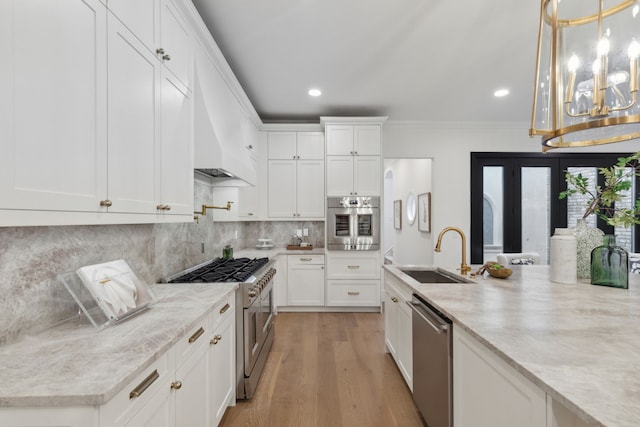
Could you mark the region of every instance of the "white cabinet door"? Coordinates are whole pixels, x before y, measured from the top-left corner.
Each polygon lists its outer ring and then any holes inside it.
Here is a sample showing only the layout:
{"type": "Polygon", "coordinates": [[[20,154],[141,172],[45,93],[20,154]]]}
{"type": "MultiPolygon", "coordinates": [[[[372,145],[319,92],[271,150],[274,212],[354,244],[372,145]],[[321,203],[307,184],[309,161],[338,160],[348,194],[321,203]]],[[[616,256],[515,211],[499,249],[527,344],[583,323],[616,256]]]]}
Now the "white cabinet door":
{"type": "Polygon", "coordinates": [[[107,196],[106,176],[106,10],[98,0],[58,0],[44,1],[22,0],[5,0],[0,3],[0,50],[3,54],[0,69],[0,208],[42,210],[87,211],[100,211],[99,201],[107,196]]]}
{"type": "Polygon", "coordinates": [[[288,271],[288,298],[287,305],[292,306],[324,306],[325,302],[325,298],[324,291],[325,287],[324,280],[324,265],[292,265],[290,261],[288,271]]]}
{"type": "Polygon", "coordinates": [[[325,152],[324,148],[325,144],[323,132],[297,132],[297,155],[299,159],[304,159],[308,160],[313,159],[320,160],[324,160],[325,156],[325,152]]]}
{"type": "Polygon", "coordinates": [[[193,143],[191,137],[191,105],[190,100],[184,92],[170,79],[166,77],[162,79],[161,112],[160,170],[159,176],[161,192],[157,207],[160,212],[173,215],[193,215],[193,143]]]}
{"type": "Polygon", "coordinates": [[[398,296],[397,311],[397,356],[396,360],[399,368],[409,388],[413,391],[413,357],[412,350],[413,346],[412,339],[412,312],[405,300],[398,296]]]}
{"type": "Polygon", "coordinates": [[[189,28],[171,0],[162,0],[160,30],[161,28],[159,48],[163,50],[157,54],[164,64],[176,77],[186,90],[191,88],[192,57],[193,57],[191,37],[189,28]]]}
{"type": "MultiPolygon", "coordinates": [[[[210,425],[215,426],[219,424],[229,403],[233,401],[235,388],[235,367],[234,348],[235,344],[234,327],[234,314],[232,313],[220,325],[216,326],[210,341],[210,371],[211,391],[209,400],[210,412],[210,425]]],[[[187,425],[199,425],[197,424],[184,424],[187,425]]]]}
{"type": "Polygon", "coordinates": [[[312,218],[321,218],[325,216],[324,166],[324,161],[320,160],[296,160],[296,212],[299,217],[312,218]]]}
{"type": "Polygon", "coordinates": [[[139,38],[150,51],[154,53],[159,44],[159,29],[157,23],[160,5],[158,0],[138,0],[134,1],[128,0],[107,0],[108,9],[138,38],[139,38]]]}
{"type": "Polygon", "coordinates": [[[297,154],[296,145],[296,132],[288,132],[284,131],[282,132],[268,132],[268,159],[292,160],[296,159],[297,154]]]}
{"type": "Polygon", "coordinates": [[[393,357],[397,365],[398,327],[398,315],[399,307],[398,309],[399,297],[390,289],[385,287],[385,314],[384,312],[385,320],[385,340],[386,348],[393,357]]]}
{"type": "MultiPolygon", "coordinates": [[[[203,346],[191,355],[176,371],[175,380],[172,386],[172,391],[175,396],[175,426],[205,426],[209,425],[209,410],[208,406],[209,402],[208,394],[209,386],[208,346],[203,346]]],[[[201,339],[205,339],[204,335],[201,339]]]]}
{"type": "Polygon", "coordinates": [[[381,127],[378,125],[358,125],[354,127],[354,153],[361,156],[381,156],[381,127]]]}
{"type": "Polygon", "coordinates": [[[381,193],[381,165],[379,156],[354,156],[354,194],[361,196],[379,196],[381,193]]]}
{"type": "Polygon", "coordinates": [[[296,215],[296,160],[269,160],[268,185],[268,193],[269,195],[268,208],[269,217],[285,217],[294,218],[296,215]]]}
{"type": "Polygon", "coordinates": [[[157,145],[159,128],[159,101],[160,65],[156,57],[145,48],[118,20],[111,18],[109,24],[108,114],[108,196],[112,203],[109,212],[146,213],[156,213],[157,184],[158,180],[157,145]]]}
{"type": "Polygon", "coordinates": [[[326,161],[326,188],[327,196],[338,196],[353,195],[354,189],[353,156],[327,156],[326,161]]]}
{"type": "Polygon", "coordinates": [[[349,156],[354,154],[354,125],[327,125],[325,129],[326,133],[326,140],[327,148],[326,152],[328,156],[339,155],[337,156],[345,155],[349,156]]]}
{"type": "Polygon", "coordinates": [[[453,417],[456,427],[509,427],[513,426],[530,427],[546,427],[546,393],[455,324],[453,331],[453,417]]]}

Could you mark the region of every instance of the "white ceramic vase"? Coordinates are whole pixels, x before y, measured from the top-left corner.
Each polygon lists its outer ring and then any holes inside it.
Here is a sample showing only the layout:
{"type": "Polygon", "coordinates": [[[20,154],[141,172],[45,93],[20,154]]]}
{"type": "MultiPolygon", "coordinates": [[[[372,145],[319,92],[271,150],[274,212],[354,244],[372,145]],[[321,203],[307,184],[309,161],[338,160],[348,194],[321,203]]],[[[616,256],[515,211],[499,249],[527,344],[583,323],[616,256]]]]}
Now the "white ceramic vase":
{"type": "Polygon", "coordinates": [[[588,226],[585,219],[578,219],[575,229],[575,235],[577,243],[577,279],[590,279],[591,275],[591,253],[593,249],[601,245],[603,240],[604,232],[597,228],[588,226]]]}
{"type": "Polygon", "coordinates": [[[563,228],[556,228],[554,234],[551,238],[550,247],[550,281],[560,283],[577,283],[577,242],[573,229],[563,228]]]}

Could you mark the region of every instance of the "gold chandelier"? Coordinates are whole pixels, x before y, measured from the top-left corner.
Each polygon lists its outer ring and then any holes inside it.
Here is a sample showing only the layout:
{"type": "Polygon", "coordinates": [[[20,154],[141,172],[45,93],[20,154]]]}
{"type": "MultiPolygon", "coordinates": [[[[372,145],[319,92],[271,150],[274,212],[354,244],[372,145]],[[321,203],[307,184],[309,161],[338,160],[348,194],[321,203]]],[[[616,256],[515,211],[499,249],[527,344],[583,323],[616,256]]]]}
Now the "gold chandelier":
{"type": "Polygon", "coordinates": [[[553,148],[590,146],[624,141],[640,137],[640,106],[638,100],[640,41],[640,0],[541,0],[541,7],[534,95],[530,136],[538,135],[542,137],[543,152],[553,148]]]}

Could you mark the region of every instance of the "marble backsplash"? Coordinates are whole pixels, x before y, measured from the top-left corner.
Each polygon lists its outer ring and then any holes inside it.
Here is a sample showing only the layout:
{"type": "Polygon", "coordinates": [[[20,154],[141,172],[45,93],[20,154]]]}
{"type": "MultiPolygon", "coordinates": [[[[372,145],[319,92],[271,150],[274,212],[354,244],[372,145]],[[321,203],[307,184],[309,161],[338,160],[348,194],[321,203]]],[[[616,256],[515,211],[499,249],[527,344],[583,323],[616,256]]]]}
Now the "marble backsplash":
{"type": "MultiPolygon", "coordinates": [[[[271,238],[276,245],[283,247],[290,241],[297,228],[308,228],[311,242],[317,247],[324,247],[324,222],[213,222],[207,215],[197,223],[72,226],[18,227],[0,227],[0,345],[13,340],[19,336],[43,330],[78,313],[78,307],[57,277],[61,273],[73,271],[82,266],[124,258],[150,284],[162,282],[165,277],[207,260],[220,256],[223,247],[228,243],[238,249],[255,247],[258,238],[271,238]]],[[[195,207],[211,200],[212,187],[207,183],[195,180],[195,207]]]]}

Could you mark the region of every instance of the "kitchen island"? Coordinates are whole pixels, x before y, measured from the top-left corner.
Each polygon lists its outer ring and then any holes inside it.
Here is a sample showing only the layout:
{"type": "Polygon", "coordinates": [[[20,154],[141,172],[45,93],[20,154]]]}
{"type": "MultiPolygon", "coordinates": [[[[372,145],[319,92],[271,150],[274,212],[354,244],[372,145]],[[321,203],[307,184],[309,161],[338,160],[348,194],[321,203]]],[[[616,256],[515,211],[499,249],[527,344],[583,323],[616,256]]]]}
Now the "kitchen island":
{"type": "Polygon", "coordinates": [[[454,322],[454,328],[460,328],[471,336],[555,400],[563,405],[588,424],[612,426],[637,426],[640,422],[640,300],[640,276],[631,276],[628,290],[589,285],[589,283],[563,284],[549,282],[549,266],[514,266],[514,274],[506,280],[478,277],[472,278],[476,283],[448,283],[420,284],[395,266],[384,265],[385,272],[401,280],[454,322]]]}

